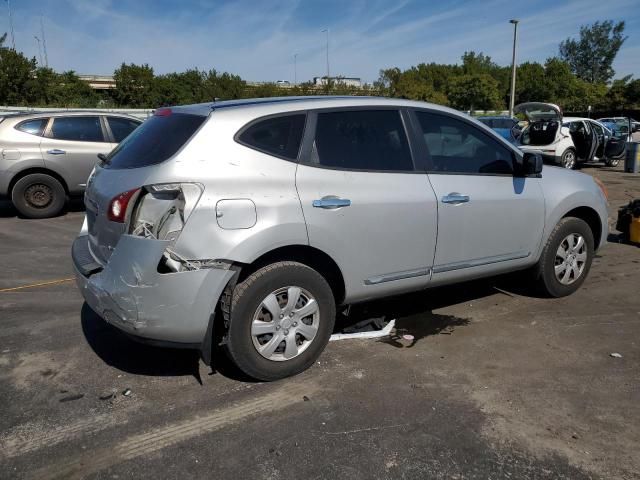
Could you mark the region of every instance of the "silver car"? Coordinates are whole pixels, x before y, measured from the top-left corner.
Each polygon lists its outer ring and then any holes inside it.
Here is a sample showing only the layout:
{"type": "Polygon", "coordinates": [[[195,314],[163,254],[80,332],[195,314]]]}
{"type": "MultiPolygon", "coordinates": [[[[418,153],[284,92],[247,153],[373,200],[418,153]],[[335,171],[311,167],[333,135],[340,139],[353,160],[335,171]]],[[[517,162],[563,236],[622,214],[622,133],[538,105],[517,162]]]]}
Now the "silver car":
{"type": "Polygon", "coordinates": [[[530,268],[539,287],[556,298],[574,292],[585,281],[595,251],[607,241],[607,203],[604,188],[588,175],[543,165],[539,154],[522,152],[481,123],[457,111],[426,103],[382,98],[310,97],[220,102],[161,109],[115,149],[91,175],[85,197],[87,213],[85,225],[71,248],[78,286],[89,306],[109,323],[139,339],[153,343],[200,349],[205,362],[210,361],[212,348],[221,344],[240,370],[257,379],[272,380],[295,374],[311,366],[325,347],[333,330],[336,306],[530,268]]]}
{"type": "Polygon", "coordinates": [[[11,114],[0,117],[0,196],[7,196],[21,215],[28,218],[42,218],[54,216],[61,212],[68,196],[81,195],[84,191],[88,177],[93,167],[99,160],[98,155],[106,155],[123,139],[141,124],[141,120],[130,116],[112,113],[84,111],[78,112],[66,111],[60,112],[11,114]]]}

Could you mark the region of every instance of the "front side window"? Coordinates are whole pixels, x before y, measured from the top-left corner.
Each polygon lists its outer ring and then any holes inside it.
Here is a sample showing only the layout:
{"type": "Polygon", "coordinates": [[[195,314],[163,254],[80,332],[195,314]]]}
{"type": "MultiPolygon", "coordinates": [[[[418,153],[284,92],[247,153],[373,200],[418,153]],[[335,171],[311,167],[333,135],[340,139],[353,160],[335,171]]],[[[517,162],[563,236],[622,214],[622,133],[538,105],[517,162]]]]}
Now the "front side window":
{"type": "Polygon", "coordinates": [[[42,135],[42,133],[48,121],[48,118],[41,118],[37,119],[25,121],[17,125],[15,128],[23,132],[38,136],[42,135]]]}
{"type": "Polygon", "coordinates": [[[420,111],[416,113],[431,161],[430,171],[437,173],[491,174],[513,174],[512,153],[508,148],[503,146],[476,127],[464,121],[445,115],[420,111]]]}
{"type": "Polygon", "coordinates": [[[297,158],[302,138],[306,116],[305,114],[294,114],[267,118],[257,122],[250,126],[239,135],[238,140],[241,143],[252,148],[272,154],[280,156],[293,160],[297,158]]]}
{"type": "Polygon", "coordinates": [[[54,117],[50,135],[54,139],[75,141],[94,142],[105,142],[100,121],[99,116],[89,116],[85,117],[79,116],[74,116],[70,117],[54,117]]]}
{"type": "Polygon", "coordinates": [[[130,119],[125,118],[113,117],[107,117],[107,120],[115,141],[115,142],[119,143],[138,127],[141,123],[130,119]]]}
{"type": "Polygon", "coordinates": [[[406,134],[399,110],[347,110],[334,112],[318,113],[312,162],[327,167],[355,170],[396,171],[413,171],[413,164],[406,134]]]}

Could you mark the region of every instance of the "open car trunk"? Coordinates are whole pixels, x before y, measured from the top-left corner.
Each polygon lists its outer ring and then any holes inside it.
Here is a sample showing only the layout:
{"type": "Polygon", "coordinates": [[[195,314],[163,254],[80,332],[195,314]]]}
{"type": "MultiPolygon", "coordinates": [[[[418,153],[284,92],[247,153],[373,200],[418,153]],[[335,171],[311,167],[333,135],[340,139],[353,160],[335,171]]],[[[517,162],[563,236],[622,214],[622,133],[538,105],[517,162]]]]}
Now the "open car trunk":
{"type": "Polygon", "coordinates": [[[557,136],[558,131],[561,126],[562,118],[562,112],[558,106],[550,103],[534,102],[521,103],[514,108],[514,114],[523,114],[529,122],[529,126],[523,133],[521,137],[521,144],[526,145],[539,146],[548,145],[554,142],[557,136]]]}

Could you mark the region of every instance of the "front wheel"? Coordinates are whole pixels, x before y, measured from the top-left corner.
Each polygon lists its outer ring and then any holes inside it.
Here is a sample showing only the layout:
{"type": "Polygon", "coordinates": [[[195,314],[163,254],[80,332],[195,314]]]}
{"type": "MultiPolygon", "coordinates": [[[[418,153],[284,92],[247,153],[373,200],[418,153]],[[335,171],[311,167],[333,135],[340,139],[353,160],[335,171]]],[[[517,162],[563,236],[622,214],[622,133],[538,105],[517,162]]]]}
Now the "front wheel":
{"type": "Polygon", "coordinates": [[[297,374],[310,367],[323,351],[332,333],[335,320],[335,302],[330,286],[320,274],[304,264],[286,261],[265,266],[252,274],[236,286],[231,294],[230,304],[223,308],[228,325],[227,329],[226,350],[229,357],[245,374],[262,381],[271,381],[297,374]]]}
{"type": "Polygon", "coordinates": [[[551,234],[544,248],[536,269],[537,283],[543,292],[553,297],[562,297],[574,293],[583,283],[590,269],[594,253],[594,241],[593,234],[588,224],[580,219],[572,217],[566,217],[559,222],[551,234]]]}
{"type": "Polygon", "coordinates": [[[568,148],[563,154],[561,158],[561,162],[560,163],[563,168],[570,169],[574,169],[576,166],[577,159],[575,150],[568,148]]]}

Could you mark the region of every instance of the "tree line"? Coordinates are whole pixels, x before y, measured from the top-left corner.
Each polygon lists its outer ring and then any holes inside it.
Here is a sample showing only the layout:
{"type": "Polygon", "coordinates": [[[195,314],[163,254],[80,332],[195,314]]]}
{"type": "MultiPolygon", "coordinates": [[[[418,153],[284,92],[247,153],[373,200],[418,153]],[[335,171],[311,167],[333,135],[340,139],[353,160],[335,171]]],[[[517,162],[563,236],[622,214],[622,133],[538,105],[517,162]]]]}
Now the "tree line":
{"type": "MultiPolygon", "coordinates": [[[[42,106],[87,108],[102,107],[156,108],[160,106],[204,102],[221,99],[299,95],[336,94],[341,95],[379,95],[426,101],[464,110],[504,110],[509,103],[511,66],[499,66],[488,55],[471,51],[463,53],[460,64],[421,63],[404,70],[394,68],[382,69],[378,80],[361,88],[346,85],[338,80],[321,87],[308,82],[286,87],[272,83],[251,85],[237,75],[225,71],[190,69],[183,72],[157,75],[150,65],[122,64],[114,71],[115,89],[95,91],[73,71],[58,73],[51,69],[38,66],[36,60],[4,46],[6,34],[0,38],[0,104],[20,106],[42,106]]],[[[561,42],[557,55],[543,63],[527,62],[518,65],[515,102],[538,101],[557,103],[566,111],[585,111],[589,105],[595,110],[614,110],[640,108],[640,80],[628,76],[614,81],[613,61],[625,40],[623,22],[604,21],[581,27],[579,37],[561,42]]]]}

